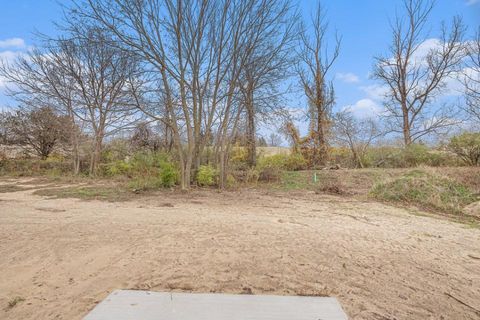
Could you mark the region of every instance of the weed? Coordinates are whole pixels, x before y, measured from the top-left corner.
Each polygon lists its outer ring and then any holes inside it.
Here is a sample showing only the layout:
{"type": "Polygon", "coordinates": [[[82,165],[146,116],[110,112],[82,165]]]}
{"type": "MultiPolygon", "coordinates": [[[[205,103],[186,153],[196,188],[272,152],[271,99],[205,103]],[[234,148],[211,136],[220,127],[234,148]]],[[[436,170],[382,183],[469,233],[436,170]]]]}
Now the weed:
{"type": "Polygon", "coordinates": [[[10,309],[14,308],[15,306],[24,301],[25,301],[25,299],[21,297],[17,296],[18,297],[15,297],[11,300],[9,301],[7,306],[7,310],[10,309]]]}

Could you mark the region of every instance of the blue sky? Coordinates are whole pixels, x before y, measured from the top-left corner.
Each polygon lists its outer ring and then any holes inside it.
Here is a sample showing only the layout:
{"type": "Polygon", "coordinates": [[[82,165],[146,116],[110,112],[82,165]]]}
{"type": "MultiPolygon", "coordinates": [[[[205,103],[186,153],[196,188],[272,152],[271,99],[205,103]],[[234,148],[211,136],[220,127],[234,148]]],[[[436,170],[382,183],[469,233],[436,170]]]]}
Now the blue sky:
{"type": "MultiPolygon", "coordinates": [[[[337,108],[341,109],[350,105],[359,116],[370,115],[381,103],[379,95],[381,88],[375,81],[369,79],[369,74],[372,70],[373,56],[385,53],[390,42],[391,36],[389,25],[389,19],[395,16],[395,8],[400,4],[402,0],[322,0],[323,5],[327,8],[331,29],[336,29],[343,38],[340,58],[332,71],[331,77],[335,77],[335,82],[337,97],[337,108]]],[[[36,30],[53,36],[56,32],[52,21],[61,19],[62,11],[59,4],[60,0],[0,0],[0,57],[7,58],[13,57],[16,53],[24,51],[34,44],[34,34],[36,30]]],[[[480,24],[480,0],[438,0],[431,17],[431,31],[430,38],[435,38],[438,33],[438,28],[441,21],[451,19],[454,14],[462,15],[465,23],[469,26],[468,36],[471,37],[480,24]]],[[[314,11],[315,1],[301,1],[300,5],[306,19],[314,11]]],[[[4,86],[0,80],[0,107],[13,103],[1,93],[4,86]]],[[[301,107],[302,102],[297,102],[296,107],[301,107]]]]}

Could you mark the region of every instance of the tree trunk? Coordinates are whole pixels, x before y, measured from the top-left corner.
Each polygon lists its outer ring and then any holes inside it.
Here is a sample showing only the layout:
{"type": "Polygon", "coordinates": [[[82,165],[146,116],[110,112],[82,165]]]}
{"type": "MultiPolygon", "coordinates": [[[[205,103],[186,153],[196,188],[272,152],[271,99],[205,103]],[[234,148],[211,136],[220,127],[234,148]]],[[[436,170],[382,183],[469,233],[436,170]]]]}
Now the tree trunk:
{"type": "Polygon", "coordinates": [[[406,102],[406,94],[403,94],[402,97],[404,101],[401,105],[402,109],[403,123],[402,122],[403,127],[402,127],[404,142],[405,146],[409,146],[412,142],[410,126],[409,112],[405,100],[406,102]]]}
{"type": "Polygon", "coordinates": [[[247,125],[246,136],[247,142],[246,140],[247,148],[247,162],[250,167],[255,167],[256,163],[256,139],[255,116],[255,112],[253,102],[253,94],[252,90],[249,90],[245,104],[247,115],[247,125]]]}
{"type": "Polygon", "coordinates": [[[408,125],[406,126],[404,126],[403,130],[404,142],[405,146],[409,146],[412,142],[412,141],[410,133],[410,129],[408,125]]]}
{"type": "Polygon", "coordinates": [[[73,171],[74,175],[78,175],[80,172],[80,163],[79,148],[77,140],[76,138],[75,141],[73,143],[73,171]]]}
{"type": "Polygon", "coordinates": [[[97,173],[98,165],[100,161],[102,148],[103,140],[103,133],[99,133],[95,135],[93,146],[92,155],[91,154],[89,173],[92,176],[96,174],[97,173]]]}

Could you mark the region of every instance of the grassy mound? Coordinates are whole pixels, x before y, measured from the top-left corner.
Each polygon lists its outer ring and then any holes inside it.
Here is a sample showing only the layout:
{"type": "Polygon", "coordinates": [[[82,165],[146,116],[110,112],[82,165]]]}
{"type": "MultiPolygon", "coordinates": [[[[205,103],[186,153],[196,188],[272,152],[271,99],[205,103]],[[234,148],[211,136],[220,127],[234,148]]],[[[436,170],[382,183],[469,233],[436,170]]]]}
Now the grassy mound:
{"type": "Polygon", "coordinates": [[[461,214],[465,206],[476,201],[478,197],[466,186],[454,180],[420,170],[414,170],[390,181],[375,184],[371,190],[370,195],[379,200],[394,202],[417,206],[424,209],[442,212],[448,214],[461,214]]]}

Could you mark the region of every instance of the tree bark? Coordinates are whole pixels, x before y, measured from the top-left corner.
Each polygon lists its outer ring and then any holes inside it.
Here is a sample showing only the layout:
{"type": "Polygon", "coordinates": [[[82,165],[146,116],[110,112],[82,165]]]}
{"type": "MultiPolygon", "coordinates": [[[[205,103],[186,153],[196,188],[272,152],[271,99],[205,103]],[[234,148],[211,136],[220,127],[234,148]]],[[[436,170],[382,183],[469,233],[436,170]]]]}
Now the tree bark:
{"type": "Polygon", "coordinates": [[[256,137],[255,116],[255,112],[253,102],[253,92],[248,88],[247,98],[245,104],[247,115],[247,128],[246,132],[247,156],[247,162],[250,167],[256,167],[256,137]]]}

